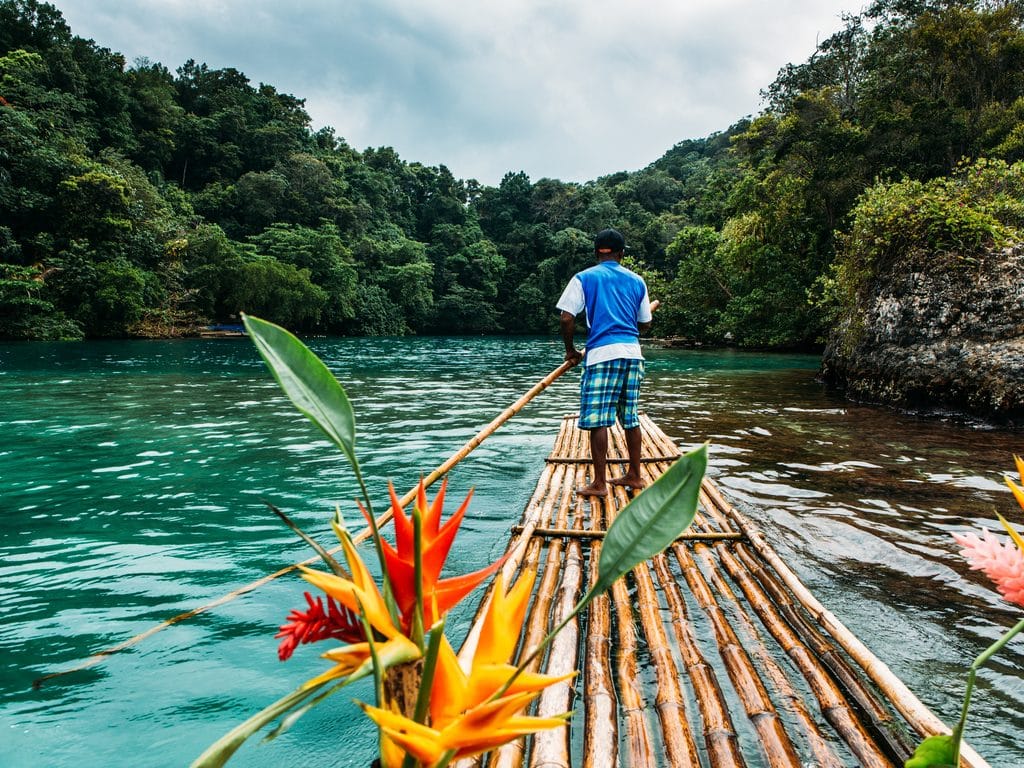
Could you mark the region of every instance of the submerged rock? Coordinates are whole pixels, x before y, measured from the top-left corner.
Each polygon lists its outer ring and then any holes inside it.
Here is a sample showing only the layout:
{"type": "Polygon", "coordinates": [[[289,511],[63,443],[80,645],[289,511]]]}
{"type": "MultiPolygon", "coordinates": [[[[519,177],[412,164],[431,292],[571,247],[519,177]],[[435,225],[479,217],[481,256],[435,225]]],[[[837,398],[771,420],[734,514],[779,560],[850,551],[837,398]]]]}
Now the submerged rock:
{"type": "Polygon", "coordinates": [[[922,410],[956,410],[1000,422],[1024,425],[1024,244],[968,258],[947,254],[939,258],[922,256],[901,260],[887,272],[878,275],[853,312],[844,318],[832,335],[823,355],[821,377],[853,399],[922,410]]]}

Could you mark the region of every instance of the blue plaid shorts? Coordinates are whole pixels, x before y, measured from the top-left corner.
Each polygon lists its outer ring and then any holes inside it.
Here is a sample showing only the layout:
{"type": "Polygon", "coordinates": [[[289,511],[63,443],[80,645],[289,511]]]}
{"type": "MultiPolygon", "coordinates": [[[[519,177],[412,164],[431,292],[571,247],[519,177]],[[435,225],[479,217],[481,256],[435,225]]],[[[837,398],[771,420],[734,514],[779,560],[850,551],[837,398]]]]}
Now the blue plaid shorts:
{"type": "Polygon", "coordinates": [[[581,382],[581,401],[578,425],[581,429],[594,429],[614,425],[616,416],[626,430],[639,426],[639,415],[638,408],[640,387],[644,377],[644,361],[640,359],[614,359],[584,367],[581,382]]]}

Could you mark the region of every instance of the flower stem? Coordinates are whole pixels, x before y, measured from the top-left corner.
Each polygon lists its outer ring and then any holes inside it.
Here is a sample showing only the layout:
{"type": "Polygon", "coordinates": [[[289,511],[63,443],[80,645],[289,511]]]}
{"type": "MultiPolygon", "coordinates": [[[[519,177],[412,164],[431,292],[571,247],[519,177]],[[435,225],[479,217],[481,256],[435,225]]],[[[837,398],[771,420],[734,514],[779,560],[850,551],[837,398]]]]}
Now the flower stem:
{"type": "Polygon", "coordinates": [[[1024,620],[1021,620],[990,647],[977,657],[969,669],[963,705],[960,719],[952,734],[954,743],[954,765],[959,765],[960,751],[971,697],[977,672],[991,657],[997,653],[1016,635],[1024,629],[1024,620]]]}
{"type": "Polygon", "coordinates": [[[416,602],[411,624],[412,639],[423,653],[425,649],[424,624],[423,558],[422,545],[423,534],[422,527],[422,512],[414,505],[412,512],[412,516],[414,539],[414,580],[416,593],[415,598],[416,602]]]}
{"type": "Polygon", "coordinates": [[[381,570],[383,597],[388,608],[393,622],[397,626],[400,619],[398,613],[388,572],[379,528],[377,524],[370,497],[358,463],[353,454],[351,462],[350,462],[359,485],[366,505],[367,516],[371,530],[374,544],[381,570]]]}

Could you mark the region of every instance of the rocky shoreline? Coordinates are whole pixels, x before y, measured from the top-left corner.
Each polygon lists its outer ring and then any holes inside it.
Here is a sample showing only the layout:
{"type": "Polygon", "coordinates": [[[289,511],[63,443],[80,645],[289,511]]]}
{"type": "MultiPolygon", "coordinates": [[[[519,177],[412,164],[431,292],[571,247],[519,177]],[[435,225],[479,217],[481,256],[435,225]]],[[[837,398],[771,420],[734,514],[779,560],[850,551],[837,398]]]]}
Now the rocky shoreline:
{"type": "Polygon", "coordinates": [[[1024,427],[1024,245],[989,251],[977,257],[965,258],[950,253],[934,259],[921,256],[904,260],[878,276],[852,313],[843,319],[831,337],[823,355],[821,379],[854,400],[884,404],[914,411],[957,411],[1010,427],[1024,427]]]}

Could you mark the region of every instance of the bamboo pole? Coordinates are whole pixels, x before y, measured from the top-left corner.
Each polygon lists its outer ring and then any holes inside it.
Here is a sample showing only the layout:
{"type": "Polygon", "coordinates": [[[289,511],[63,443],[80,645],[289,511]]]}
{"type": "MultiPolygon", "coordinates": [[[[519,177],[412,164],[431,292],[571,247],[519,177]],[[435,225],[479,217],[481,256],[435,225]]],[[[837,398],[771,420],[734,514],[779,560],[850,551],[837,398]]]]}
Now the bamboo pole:
{"type": "MultiPolygon", "coordinates": [[[[223,605],[276,579],[319,561],[319,556],[314,556],[285,567],[243,586],[199,607],[172,617],[127,640],[93,654],[81,663],[70,668],[40,677],[33,682],[33,687],[37,689],[46,681],[95,666],[113,654],[130,648],[147,638],[169,627],[223,605]]],[[[565,361],[535,384],[525,393],[484,427],[451,456],[422,480],[427,488],[447,473],[507,421],[515,415],[538,394],[546,389],[575,364],[565,361]]],[[[354,543],[359,544],[371,536],[371,528],[366,528],[353,538],[354,543]]],[[[377,517],[377,526],[381,527],[391,520],[392,513],[389,509],[377,517]]],[[[404,507],[415,498],[417,492],[414,488],[400,500],[404,507]]],[[[341,550],[340,546],[330,550],[331,555],[341,550]]]]}
{"type": "MultiPolygon", "coordinates": [[[[779,694],[803,731],[801,735],[810,748],[816,768],[843,768],[843,764],[826,741],[806,706],[802,697],[793,687],[787,675],[767,647],[761,634],[721,573],[719,567],[713,563],[707,570],[707,577],[714,589],[732,608],[730,612],[739,628],[743,630],[746,641],[739,644],[757,658],[767,680],[779,694]]],[[[703,555],[703,549],[697,548],[697,554],[703,555]]]]}
{"type": "MultiPolygon", "coordinates": [[[[579,541],[569,541],[565,548],[565,555],[561,564],[561,581],[554,605],[551,624],[557,626],[570,614],[579,598],[583,579],[581,547],[579,541]]],[[[569,728],[561,728],[538,732],[534,735],[530,759],[530,768],[570,768],[569,728]]],[[[553,639],[547,655],[546,673],[554,675],[566,674],[579,668],[579,620],[576,616],[553,639]]],[[[575,691],[575,681],[564,681],[544,689],[538,701],[537,716],[546,717],[558,715],[570,710],[575,691]]],[[[582,525],[582,514],[576,514],[576,525],[582,525]]]]}
{"type": "MultiPolygon", "coordinates": [[[[550,544],[545,555],[545,564],[539,585],[535,587],[535,597],[525,621],[526,630],[521,641],[521,649],[524,653],[535,647],[547,633],[552,601],[557,589],[561,572],[563,542],[557,541],[550,544]]],[[[576,482],[576,473],[562,470],[561,483],[551,488],[545,503],[546,519],[550,519],[553,514],[556,524],[566,526],[571,495],[570,490],[576,482]],[[557,502],[558,510],[553,511],[557,502]]],[[[522,764],[525,750],[525,739],[518,739],[501,747],[492,756],[490,765],[502,768],[516,768],[522,764]]],[[[536,671],[543,660],[539,657],[528,666],[527,671],[536,671]]]]}
{"type": "Polygon", "coordinates": [[[742,568],[734,556],[722,547],[717,554],[726,570],[737,583],[759,618],[807,680],[824,716],[857,757],[861,768],[888,768],[893,764],[885,753],[871,739],[839,689],[806,646],[785,622],[772,602],[746,569],[742,568]]]}
{"type": "MultiPolygon", "coordinates": [[[[564,466],[548,465],[542,473],[540,481],[524,513],[520,534],[510,542],[508,557],[502,569],[505,583],[509,584],[520,565],[521,556],[532,537],[532,532],[538,525],[550,523],[553,510],[558,494],[550,492],[554,488],[559,488],[572,481],[573,476],[564,466]]],[[[493,581],[488,587],[483,598],[480,602],[470,628],[459,652],[460,661],[465,668],[473,656],[482,626],[483,617],[493,590],[493,581]]],[[[556,449],[567,442],[569,435],[567,428],[568,420],[563,418],[563,427],[556,438],[556,449]]]]}
{"type": "Polygon", "coordinates": [[[759,737],[764,755],[770,768],[793,768],[800,765],[799,757],[781,722],[767,691],[747,653],[740,643],[720,606],[716,602],[707,583],[686,547],[676,543],[672,549],[692,594],[711,623],[719,653],[728,675],[748,717],[759,737]]]}
{"type": "MultiPolygon", "coordinates": [[[[716,487],[708,483],[708,494],[718,502],[750,540],[751,545],[771,566],[798,600],[816,621],[865,672],[893,704],[900,713],[921,736],[950,733],[951,729],[932,713],[886,665],[880,660],[840,621],[817,600],[770,545],[749,519],[742,515],[726,501],[716,487]]],[[[988,763],[966,743],[961,748],[961,765],[965,768],[989,768],[988,763]]]]}
{"type": "MultiPolygon", "coordinates": [[[[588,609],[588,619],[586,643],[586,661],[584,683],[585,720],[582,768],[602,768],[618,765],[618,701],[612,676],[609,648],[612,642],[610,600],[605,593],[593,600],[588,609]]],[[[598,576],[596,565],[600,558],[602,542],[595,539],[591,545],[589,586],[593,586],[598,576]]],[[[594,519],[591,527],[599,525],[601,521],[594,519]]]]}
{"type": "Polygon", "coordinates": [[[655,705],[660,721],[668,764],[678,768],[699,768],[700,764],[695,743],[689,725],[681,687],[679,683],[679,671],[672,656],[651,574],[646,564],[641,564],[632,571],[637,590],[636,603],[648,650],[655,668],[657,689],[655,699],[655,705]]]}
{"type": "Polygon", "coordinates": [[[713,669],[704,658],[690,624],[683,598],[677,582],[670,572],[667,558],[662,554],[653,559],[654,568],[672,618],[672,625],[682,660],[692,684],[703,724],[703,734],[711,765],[715,768],[745,768],[745,763],[737,739],[732,720],[713,669]]]}
{"type": "Polygon", "coordinates": [[[870,722],[876,740],[886,746],[889,753],[900,764],[912,755],[914,747],[903,735],[891,713],[861,681],[832,644],[826,641],[817,628],[808,622],[779,582],[746,548],[739,547],[735,553],[737,558],[768,593],[780,613],[808,647],[813,657],[822,663],[870,722]]]}
{"type": "Polygon", "coordinates": [[[631,602],[625,579],[619,579],[611,587],[612,602],[615,608],[617,623],[618,657],[616,662],[620,707],[625,723],[626,744],[630,766],[655,765],[654,751],[645,716],[646,704],[643,693],[643,685],[638,675],[637,662],[637,639],[631,602]]]}
{"type": "MultiPolygon", "coordinates": [[[[607,531],[581,530],[535,527],[530,534],[535,537],[546,538],[563,538],[588,540],[603,539],[607,531]]],[[[685,532],[675,539],[675,541],[719,541],[723,540],[736,541],[741,541],[745,538],[744,534],[737,532],[685,532]]],[[[511,532],[518,535],[524,531],[523,526],[513,526],[511,532]]]]}

